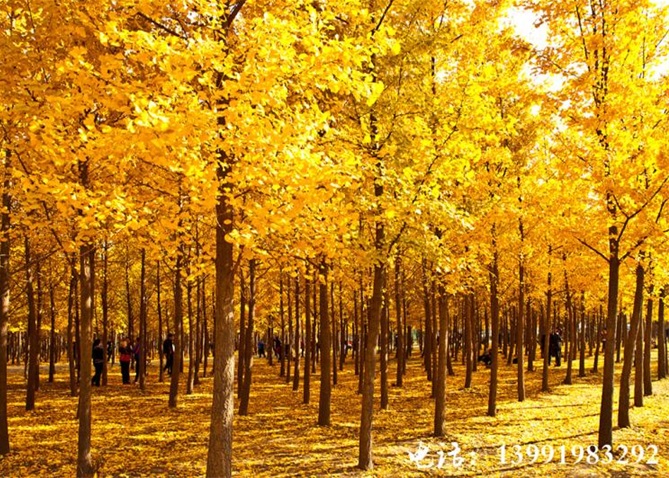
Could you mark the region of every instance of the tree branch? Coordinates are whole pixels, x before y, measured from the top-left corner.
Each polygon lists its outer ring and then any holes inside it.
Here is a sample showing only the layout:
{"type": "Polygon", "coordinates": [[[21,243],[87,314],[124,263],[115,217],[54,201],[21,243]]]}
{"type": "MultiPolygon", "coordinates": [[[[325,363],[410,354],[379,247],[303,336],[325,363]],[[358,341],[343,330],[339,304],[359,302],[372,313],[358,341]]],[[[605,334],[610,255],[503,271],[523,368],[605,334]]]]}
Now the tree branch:
{"type": "Polygon", "coordinates": [[[242,0],[233,6],[230,13],[226,19],[226,31],[229,30],[237,15],[238,15],[242,8],[245,4],[247,0],[242,0]]]}
{"type": "Polygon", "coordinates": [[[576,236],[576,240],[589,249],[601,257],[607,262],[609,262],[609,258],[608,258],[602,253],[597,249],[590,245],[585,241],[577,237],[576,236]]]}
{"type": "Polygon", "coordinates": [[[649,236],[647,235],[637,241],[621,258],[620,261],[621,263],[626,259],[638,248],[644,243],[649,236]]]}
{"type": "Polygon", "coordinates": [[[161,24],[161,23],[154,20],[145,14],[141,12],[136,12],[136,16],[137,16],[147,21],[158,28],[168,33],[173,36],[177,37],[184,40],[188,40],[187,36],[179,34],[179,33],[165,25],[161,24]]]}
{"type": "Polygon", "coordinates": [[[372,31],[371,33],[372,37],[373,37],[375,33],[379,30],[387,14],[394,2],[394,0],[390,0],[383,13],[379,21],[376,26],[372,31]]]}

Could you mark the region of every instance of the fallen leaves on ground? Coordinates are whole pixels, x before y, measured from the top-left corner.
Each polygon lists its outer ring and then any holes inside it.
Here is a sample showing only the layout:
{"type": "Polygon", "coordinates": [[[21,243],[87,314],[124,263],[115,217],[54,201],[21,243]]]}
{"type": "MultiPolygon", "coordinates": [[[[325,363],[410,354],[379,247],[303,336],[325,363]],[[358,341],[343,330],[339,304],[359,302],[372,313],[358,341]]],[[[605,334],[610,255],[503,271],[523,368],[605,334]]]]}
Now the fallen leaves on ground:
{"type": "MultiPolygon", "coordinates": [[[[516,366],[500,365],[497,417],[487,417],[489,370],[479,366],[470,389],[463,389],[464,366],[454,363],[455,375],[447,377],[447,436],[432,438],[434,403],[418,357],[413,354],[403,388],[390,386],[389,410],[375,409],[373,443],[375,470],[363,472],[357,469],[359,423],[361,410],[358,379],[349,360],[332,392],[332,426],[317,427],[319,379],[312,376],[310,404],[303,404],[302,381],[297,392],[278,375],[279,365],[256,359],[249,416],[235,416],[233,464],[236,476],[426,476],[497,476],[520,477],[543,476],[586,477],[669,476],[669,380],[653,381],[654,395],[644,398],[644,407],[631,409],[632,428],[614,430],[614,447],[610,463],[588,459],[587,447],[597,444],[602,375],[589,372],[582,378],[575,367],[572,385],[562,385],[567,365],[550,369],[551,393],[540,393],[542,371],[526,372],[527,399],[523,402],[516,401],[516,366]],[[648,463],[655,444],[658,448],[657,464],[648,463]],[[458,455],[449,455],[457,445],[458,455]],[[642,448],[645,456],[636,462],[642,448]],[[629,449],[624,458],[622,445],[629,449]],[[584,457],[577,463],[582,448],[584,457]]],[[[205,474],[210,418],[212,378],[206,376],[191,395],[180,394],[178,409],[168,409],[169,382],[157,383],[157,366],[150,367],[144,393],[136,385],[122,386],[119,367],[112,367],[107,387],[93,388],[92,452],[100,476],[122,477],[149,476],[191,477],[205,474]]],[[[70,396],[64,364],[51,385],[43,375],[35,411],[25,412],[25,387],[21,367],[10,367],[9,403],[10,455],[0,459],[0,476],[74,476],[76,471],[77,441],[76,398],[70,396]]],[[[617,387],[614,405],[614,425],[617,408],[617,387]]]]}

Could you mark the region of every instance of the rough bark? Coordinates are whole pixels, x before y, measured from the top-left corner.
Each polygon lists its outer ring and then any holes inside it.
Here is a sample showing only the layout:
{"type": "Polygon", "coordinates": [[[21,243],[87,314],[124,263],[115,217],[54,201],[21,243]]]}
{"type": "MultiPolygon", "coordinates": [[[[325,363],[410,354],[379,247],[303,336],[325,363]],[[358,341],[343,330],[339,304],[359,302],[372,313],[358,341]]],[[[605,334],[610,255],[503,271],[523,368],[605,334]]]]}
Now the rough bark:
{"type": "Polygon", "coordinates": [[[69,372],[70,395],[73,397],[77,396],[78,389],[77,388],[76,365],[74,336],[75,338],[74,321],[74,312],[75,302],[74,298],[77,291],[77,284],[78,280],[75,268],[71,268],[70,273],[70,280],[68,298],[67,344],[68,350],[67,349],[69,372]]]}
{"type": "Polygon", "coordinates": [[[635,372],[634,395],[634,407],[643,407],[643,382],[644,378],[643,357],[643,346],[644,326],[643,317],[641,317],[639,323],[639,331],[636,337],[636,344],[634,352],[634,366],[635,372]]]}
{"type": "Polygon", "coordinates": [[[77,477],[93,477],[95,472],[93,465],[91,453],[91,426],[92,422],[91,401],[92,331],[93,302],[94,292],[94,263],[95,251],[93,245],[85,245],[80,247],[80,268],[79,279],[81,292],[80,305],[81,309],[80,322],[80,362],[81,378],[80,382],[78,415],[79,419],[77,473],[77,477]]]}
{"type": "Polygon", "coordinates": [[[253,360],[254,350],[253,343],[253,339],[255,316],[256,292],[256,260],[252,258],[249,262],[249,286],[248,315],[246,327],[244,362],[244,372],[242,388],[242,392],[240,398],[239,415],[242,416],[248,415],[248,410],[250,399],[250,392],[252,380],[253,360]]]}
{"type": "Polygon", "coordinates": [[[234,409],[234,341],[235,341],[233,300],[234,296],[234,278],[233,245],[224,238],[233,230],[233,207],[230,203],[228,192],[231,187],[227,182],[227,176],[231,163],[222,152],[217,173],[219,181],[219,195],[216,207],[216,255],[215,260],[216,278],[215,282],[214,355],[214,383],[206,476],[210,478],[229,478],[232,474],[232,429],[234,409]]]}
{"type": "Polygon", "coordinates": [[[397,361],[396,380],[395,384],[398,388],[403,386],[403,379],[405,363],[404,327],[402,320],[402,305],[400,288],[401,270],[401,262],[399,254],[396,258],[395,265],[394,285],[395,299],[396,326],[397,330],[397,361]]]}
{"type": "Polygon", "coordinates": [[[443,286],[439,286],[438,308],[439,326],[438,363],[437,370],[435,396],[434,436],[438,437],[444,436],[445,432],[445,406],[446,384],[446,357],[448,353],[448,323],[447,300],[443,286]]]}
{"type": "Polygon", "coordinates": [[[493,260],[491,265],[489,274],[490,286],[490,305],[492,334],[491,355],[492,355],[490,384],[487,415],[492,417],[496,416],[496,403],[498,383],[499,351],[499,338],[500,326],[498,288],[499,284],[498,253],[495,240],[493,240],[493,260]]]}
{"type": "Polygon", "coordinates": [[[35,407],[35,397],[38,385],[39,363],[39,330],[37,322],[37,312],[35,302],[35,297],[33,283],[33,272],[31,248],[29,239],[26,234],[24,241],[26,281],[26,291],[28,307],[28,374],[26,400],[25,410],[33,410],[35,407]]]}
{"type": "Polygon", "coordinates": [[[666,347],[665,324],[665,318],[664,314],[665,310],[665,299],[666,289],[664,286],[660,292],[658,306],[658,379],[666,378],[667,374],[667,352],[666,347]]]}
{"type": "Polygon", "coordinates": [[[319,296],[320,304],[319,308],[321,327],[320,345],[322,350],[321,361],[319,408],[318,424],[321,426],[330,426],[331,398],[331,381],[332,359],[330,352],[332,345],[332,339],[328,308],[328,268],[326,263],[322,260],[319,272],[322,279],[319,283],[319,296]]]}
{"type": "MultiPolygon", "coordinates": [[[[311,282],[309,278],[305,276],[304,305],[305,312],[304,365],[303,403],[307,405],[310,401],[310,385],[311,369],[310,364],[312,356],[312,349],[310,345],[312,340],[312,325],[310,320],[311,310],[311,282]]],[[[294,382],[293,390],[296,390],[299,383],[299,367],[300,347],[298,343],[296,346],[296,357],[295,376],[297,376],[294,382]]],[[[296,308],[299,306],[299,277],[295,284],[296,308]]],[[[296,309],[297,324],[299,322],[299,311],[296,309]]],[[[296,333],[297,338],[300,335],[296,333]]]]}
{"type": "Polygon", "coordinates": [[[103,321],[103,325],[102,342],[104,350],[104,355],[105,359],[103,363],[103,368],[101,384],[105,387],[108,383],[108,371],[107,348],[107,344],[109,333],[109,303],[108,299],[109,295],[108,258],[108,244],[105,240],[103,244],[103,250],[102,259],[103,263],[101,295],[101,302],[103,321]]]}
{"type": "Polygon", "coordinates": [[[181,247],[179,247],[175,263],[174,274],[174,336],[173,343],[174,347],[173,364],[170,385],[168,408],[177,408],[177,403],[182,360],[182,349],[183,345],[182,338],[183,316],[183,294],[181,273],[183,265],[184,255],[181,247]]]}
{"type": "MultiPolygon", "coordinates": [[[[644,339],[643,356],[643,395],[648,396],[652,395],[651,357],[652,341],[652,326],[653,304],[652,296],[647,299],[646,314],[643,341],[644,339]]],[[[653,288],[651,284],[650,292],[652,295],[653,288]]]]}
{"type": "MultiPolygon", "coordinates": [[[[519,293],[518,312],[516,328],[516,345],[517,367],[517,385],[518,401],[523,402],[525,399],[524,361],[524,322],[525,318],[524,314],[525,304],[525,267],[523,257],[521,253],[519,269],[519,293]]],[[[520,221],[521,239],[523,238],[523,227],[520,221]]]]}
{"type": "Polygon", "coordinates": [[[139,333],[140,337],[140,347],[139,374],[140,388],[143,392],[146,387],[145,383],[146,373],[146,363],[148,351],[149,351],[147,337],[147,304],[146,281],[146,252],[144,248],[141,250],[140,289],[140,310],[139,314],[140,324],[140,329],[139,333]]]}
{"type": "Polygon", "coordinates": [[[7,373],[8,351],[8,319],[10,300],[10,289],[9,285],[10,275],[10,238],[9,234],[10,224],[10,218],[9,214],[11,203],[9,190],[11,186],[10,177],[8,170],[9,164],[9,155],[7,151],[4,167],[5,180],[3,185],[2,202],[3,210],[0,216],[0,455],[7,455],[10,450],[7,409],[7,373]]]}
{"type": "Polygon", "coordinates": [[[50,305],[49,309],[50,313],[50,328],[49,351],[49,372],[48,379],[49,383],[53,383],[56,371],[55,367],[56,359],[56,344],[55,321],[56,314],[55,303],[55,298],[54,283],[49,283],[49,295],[50,305]]]}
{"type": "Polygon", "coordinates": [[[387,410],[389,405],[388,374],[389,326],[389,300],[388,293],[385,283],[384,285],[384,301],[382,307],[381,317],[380,346],[380,406],[382,410],[387,410]]]}
{"type": "MultiPolygon", "coordinates": [[[[295,370],[293,370],[293,390],[297,391],[300,386],[300,277],[299,274],[295,279],[295,336],[293,339],[293,346],[295,349],[295,370]]],[[[304,394],[305,403],[309,403],[309,392],[305,391],[304,394]]],[[[308,291],[304,298],[305,302],[309,302],[308,291]]],[[[305,381],[307,375],[306,370],[310,367],[305,367],[305,375],[304,373],[305,381]]],[[[288,348],[288,352],[290,355],[290,348],[288,348]]],[[[306,358],[304,363],[307,363],[306,358]]]]}
{"type": "Polygon", "coordinates": [[[163,334],[163,318],[162,314],[161,291],[161,284],[160,263],[158,260],[156,266],[156,292],[157,296],[156,301],[158,320],[158,333],[159,341],[158,345],[159,353],[159,362],[160,366],[159,375],[159,381],[160,383],[164,382],[164,357],[162,343],[164,339],[163,334]]]}
{"type": "Polygon", "coordinates": [[[465,377],[464,388],[471,388],[473,367],[472,360],[473,352],[472,348],[473,322],[474,295],[471,293],[466,294],[464,299],[465,303],[464,312],[464,349],[463,349],[465,365],[465,377]]]}
{"type": "Polygon", "coordinates": [[[635,351],[636,340],[638,335],[641,318],[641,313],[643,300],[644,270],[640,263],[636,268],[636,285],[630,329],[624,349],[623,367],[621,372],[619,396],[618,415],[618,426],[622,428],[630,426],[629,408],[630,404],[630,379],[635,351]]]}
{"type": "Polygon", "coordinates": [[[619,284],[619,271],[620,265],[618,251],[618,230],[616,226],[609,226],[609,256],[608,263],[609,267],[608,286],[607,323],[606,344],[604,350],[604,365],[598,434],[598,445],[600,449],[606,445],[612,446],[612,435],[613,429],[612,424],[615,356],[618,296],[619,284]]]}

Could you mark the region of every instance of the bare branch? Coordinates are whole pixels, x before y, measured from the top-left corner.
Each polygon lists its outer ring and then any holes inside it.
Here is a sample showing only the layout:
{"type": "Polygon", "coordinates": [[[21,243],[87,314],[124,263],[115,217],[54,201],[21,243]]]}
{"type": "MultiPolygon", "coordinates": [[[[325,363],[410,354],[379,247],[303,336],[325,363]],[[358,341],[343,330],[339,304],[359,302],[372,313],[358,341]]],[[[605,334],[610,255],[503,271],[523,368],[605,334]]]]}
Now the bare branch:
{"type": "Polygon", "coordinates": [[[629,221],[642,212],[648,205],[660,192],[669,180],[669,176],[667,176],[661,183],[655,191],[635,212],[629,216],[625,215],[627,219],[624,224],[617,239],[619,243],[629,221]]]}
{"type": "Polygon", "coordinates": [[[372,37],[379,30],[387,14],[394,2],[394,0],[390,0],[383,13],[378,23],[374,29],[372,31],[372,37]]]}
{"type": "Polygon", "coordinates": [[[137,12],[135,15],[147,21],[158,28],[168,33],[173,36],[177,37],[184,40],[187,40],[187,36],[180,34],[174,30],[167,26],[162,24],[159,22],[151,18],[145,14],[141,12],[137,12]]]}
{"type": "Polygon", "coordinates": [[[226,30],[229,30],[237,15],[238,15],[242,8],[245,4],[247,0],[242,0],[235,4],[232,8],[232,9],[230,13],[226,19],[226,30]]]}
{"type": "Polygon", "coordinates": [[[620,261],[621,263],[626,259],[647,240],[649,236],[647,235],[637,241],[621,258],[620,261]]]}
{"type": "Polygon", "coordinates": [[[589,249],[601,257],[607,262],[609,262],[609,258],[607,258],[604,254],[594,247],[588,244],[586,241],[576,237],[576,240],[589,249]]]}

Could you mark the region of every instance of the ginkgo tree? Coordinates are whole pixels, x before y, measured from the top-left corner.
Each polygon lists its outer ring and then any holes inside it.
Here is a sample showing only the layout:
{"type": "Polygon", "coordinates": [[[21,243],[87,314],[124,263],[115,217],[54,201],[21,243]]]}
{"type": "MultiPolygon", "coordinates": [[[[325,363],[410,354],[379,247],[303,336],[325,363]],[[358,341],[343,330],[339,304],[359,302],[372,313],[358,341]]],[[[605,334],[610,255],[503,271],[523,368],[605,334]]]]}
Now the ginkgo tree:
{"type": "Polygon", "coordinates": [[[579,172],[575,180],[582,184],[582,203],[592,205],[588,212],[592,220],[580,224],[598,225],[582,232],[579,238],[582,244],[607,261],[609,266],[607,328],[599,435],[599,447],[612,446],[612,419],[614,370],[614,350],[618,304],[620,263],[638,250],[655,231],[655,219],[662,211],[660,205],[669,177],[660,139],[665,135],[665,107],[662,66],[667,60],[666,41],[667,9],[652,2],[611,2],[597,3],[574,0],[566,2],[524,2],[526,6],[536,13],[540,22],[548,28],[549,44],[541,51],[540,68],[560,79],[561,85],[553,95],[559,122],[556,127],[560,148],[568,149],[560,166],[579,172]]]}

